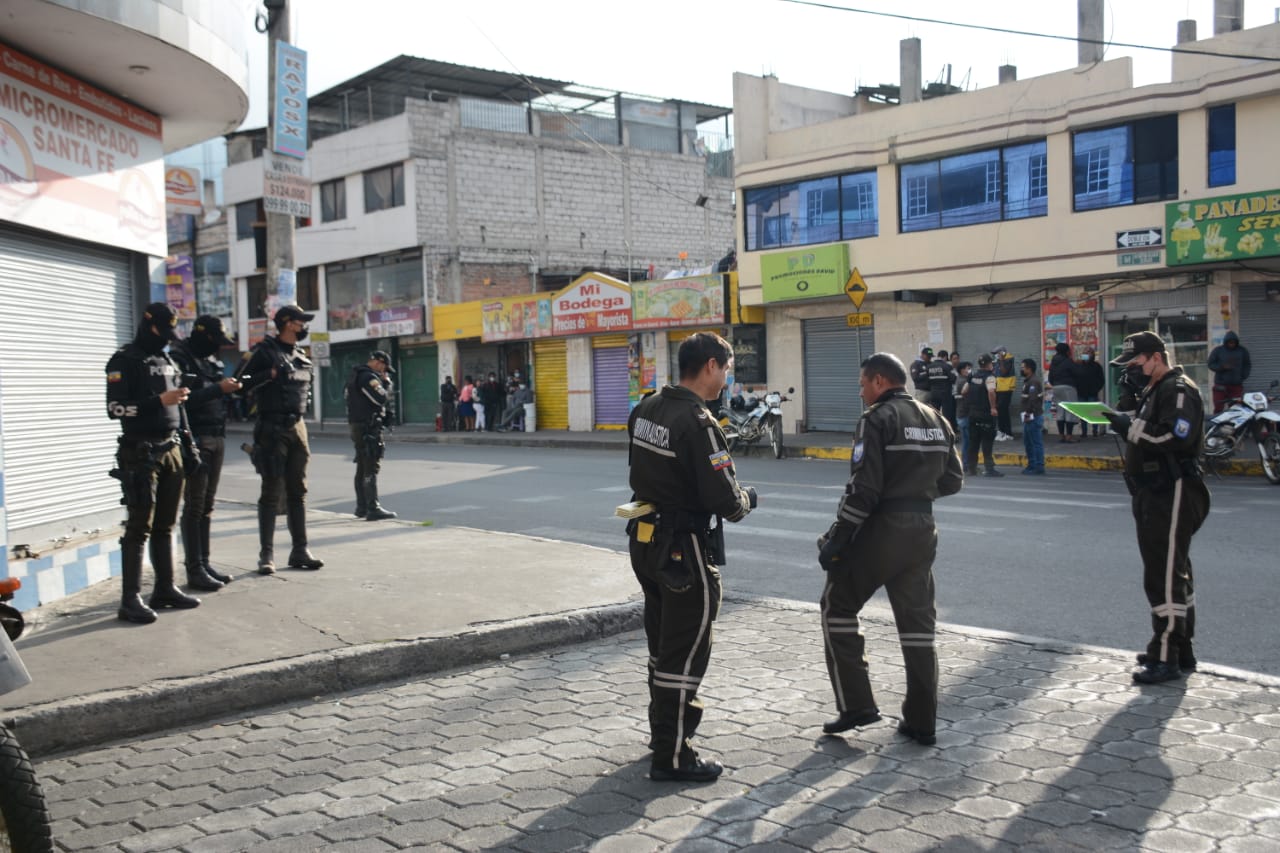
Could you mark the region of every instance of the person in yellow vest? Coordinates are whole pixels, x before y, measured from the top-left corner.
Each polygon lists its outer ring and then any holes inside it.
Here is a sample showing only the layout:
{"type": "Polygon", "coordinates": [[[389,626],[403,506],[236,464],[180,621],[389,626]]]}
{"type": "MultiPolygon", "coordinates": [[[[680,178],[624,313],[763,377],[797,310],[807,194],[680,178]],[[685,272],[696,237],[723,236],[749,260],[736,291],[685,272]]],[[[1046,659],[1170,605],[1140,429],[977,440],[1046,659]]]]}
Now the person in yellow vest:
{"type": "Polygon", "coordinates": [[[1008,441],[1013,439],[1010,408],[1013,395],[1018,388],[1018,379],[1014,356],[1003,347],[999,347],[992,353],[996,361],[995,369],[997,406],[997,430],[996,441],[1008,441]]]}

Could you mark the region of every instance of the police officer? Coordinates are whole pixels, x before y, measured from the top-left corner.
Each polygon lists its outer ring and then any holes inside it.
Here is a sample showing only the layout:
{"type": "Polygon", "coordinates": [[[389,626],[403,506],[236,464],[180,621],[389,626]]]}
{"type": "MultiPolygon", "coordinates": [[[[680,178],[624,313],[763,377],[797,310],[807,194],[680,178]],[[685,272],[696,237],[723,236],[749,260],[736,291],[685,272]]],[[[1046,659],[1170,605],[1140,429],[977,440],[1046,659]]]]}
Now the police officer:
{"type": "Polygon", "coordinates": [[[346,398],[350,436],[355,449],[356,472],[355,477],[356,504],[355,515],[371,521],[395,518],[397,513],[386,510],[379,504],[377,478],[385,448],[383,432],[387,417],[392,384],[389,374],[394,374],[390,355],[384,351],[373,351],[367,363],[355,367],[344,393],[346,398]]]}
{"type": "Polygon", "coordinates": [[[906,669],[906,692],[898,731],[924,745],[935,743],[938,672],[934,638],[936,616],[932,567],[938,540],[932,512],[933,500],[960,491],[964,479],[953,430],[939,412],[912,399],[904,387],[908,376],[899,358],[889,353],[876,353],[864,361],[860,378],[861,396],[867,407],[859,422],[851,459],[851,473],[833,525],[818,541],[820,566],[828,573],[821,604],[826,663],[840,714],[822,727],[830,735],[879,721],[880,716],[871,687],[858,615],[867,600],[883,585],[894,612],[906,669]]]}
{"type": "Polygon", "coordinates": [[[1004,475],[994,466],[993,445],[997,429],[998,404],[997,399],[997,382],[993,370],[993,356],[984,353],[979,356],[977,369],[971,372],[964,391],[968,409],[970,433],[964,460],[964,473],[977,474],[978,451],[982,452],[986,477],[1000,477],[1004,475]]]}
{"type": "Polygon", "coordinates": [[[324,564],[309,552],[306,529],[306,472],[310,453],[304,413],[308,403],[313,375],[312,363],[300,343],[308,334],[307,323],[315,317],[294,305],[285,305],[277,310],[273,320],[279,334],[264,338],[241,363],[236,372],[246,390],[254,394],[257,418],[254,434],[254,459],[263,481],[257,510],[260,544],[258,570],[262,575],[275,573],[274,544],[275,518],[282,491],[285,496],[287,525],[293,543],[287,564],[292,568],[316,570],[324,564]]]}
{"type": "Polygon", "coordinates": [[[121,481],[127,513],[125,532],[120,541],[122,552],[122,597],[118,619],[147,625],[157,619],[153,608],[189,609],[199,606],[199,599],[183,594],[174,584],[172,529],[176,520],[183,487],[184,465],[180,446],[181,404],[189,397],[189,390],[180,386],[180,371],[163,349],[175,337],[176,317],[165,303],[153,303],[146,308],[133,341],[116,352],[106,364],[108,417],[121,421],[122,432],[116,457],[118,467],[110,473],[121,481]],[[149,536],[155,584],[147,605],[140,598],[143,551],[149,536]]]}
{"type": "Polygon", "coordinates": [[[1195,620],[1192,566],[1189,556],[1190,540],[1206,518],[1210,507],[1210,494],[1203,481],[1198,462],[1204,431],[1203,402],[1196,384],[1178,367],[1170,367],[1164,342],[1155,332],[1145,331],[1125,337],[1120,355],[1110,363],[1124,368],[1130,384],[1146,383],[1136,400],[1137,409],[1133,416],[1104,411],[1116,431],[1125,438],[1125,480],[1131,494],[1139,548],[1144,568],[1144,587],[1152,612],[1153,635],[1144,654],[1139,655],[1140,668],[1132,674],[1135,682],[1148,684],[1174,680],[1197,667],[1193,647],[1195,620]]]}
{"type": "Polygon", "coordinates": [[[631,562],[645,598],[644,622],[649,652],[648,666],[650,745],[653,749],[650,778],[661,781],[712,781],[724,771],[719,761],[701,759],[691,744],[703,712],[696,693],[709,662],[712,624],[718,613],[721,595],[720,566],[724,560],[721,518],[737,523],[755,506],[755,490],[739,486],[724,435],[704,402],[720,396],[734,355],[729,344],[716,334],[698,333],[683,340],[678,351],[680,385],[668,385],[639,402],[627,423],[630,442],[630,484],[636,500],[652,504],[657,511],[628,523],[631,562]]]}
{"type": "Polygon", "coordinates": [[[926,365],[926,374],[929,391],[929,404],[944,415],[950,423],[954,421],[954,407],[953,394],[955,373],[945,353],[935,358],[931,358],[926,365]]]}
{"type": "Polygon", "coordinates": [[[210,528],[225,450],[226,395],[239,390],[240,382],[224,375],[224,364],[215,357],[220,347],[232,345],[219,318],[204,314],[197,318],[188,337],[173,344],[170,349],[171,357],[183,373],[183,383],[191,392],[184,406],[200,464],[190,466],[186,472],[185,495],[180,524],[183,542],[188,587],[202,591],[216,591],[231,580],[230,576],[216,572],[210,565],[210,528]]]}
{"type": "Polygon", "coordinates": [[[910,366],[910,376],[912,381],[914,398],[926,404],[930,402],[931,394],[928,378],[928,367],[933,358],[933,351],[931,347],[923,347],[919,356],[910,366]]]}

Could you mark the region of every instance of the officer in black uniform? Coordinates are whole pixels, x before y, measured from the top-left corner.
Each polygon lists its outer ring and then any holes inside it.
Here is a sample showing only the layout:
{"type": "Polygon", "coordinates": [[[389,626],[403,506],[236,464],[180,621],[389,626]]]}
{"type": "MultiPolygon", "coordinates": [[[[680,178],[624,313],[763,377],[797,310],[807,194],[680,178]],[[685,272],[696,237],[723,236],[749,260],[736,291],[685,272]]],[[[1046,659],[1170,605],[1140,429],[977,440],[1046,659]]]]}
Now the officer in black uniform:
{"type": "Polygon", "coordinates": [[[1145,331],[1125,337],[1121,354],[1110,363],[1124,368],[1131,384],[1146,383],[1137,398],[1134,416],[1105,412],[1114,429],[1126,439],[1125,480],[1131,494],[1139,548],[1144,568],[1144,587],[1152,612],[1153,635],[1144,654],[1139,655],[1140,668],[1132,674],[1135,682],[1148,684],[1174,680],[1196,667],[1193,645],[1195,614],[1192,566],[1189,555],[1191,540],[1210,510],[1210,495],[1198,468],[1204,430],[1204,406],[1198,387],[1179,367],[1170,367],[1164,342],[1155,332],[1145,331]]]}
{"type": "Polygon", "coordinates": [[[184,482],[184,465],[180,442],[181,405],[190,392],[180,385],[180,371],[163,350],[175,337],[176,317],[164,302],[147,305],[133,341],[116,352],[106,364],[108,417],[120,421],[122,428],[113,476],[120,480],[128,515],[122,540],[122,597],[118,619],[147,625],[157,619],[153,608],[189,609],[199,606],[199,600],[175,588],[172,535],[184,482]],[[150,535],[149,554],[156,578],[148,606],[140,598],[143,552],[150,535]]]}
{"type": "Polygon", "coordinates": [[[384,351],[373,351],[365,365],[356,366],[344,391],[347,405],[350,436],[355,449],[356,475],[354,481],[357,503],[354,515],[372,521],[395,518],[397,513],[386,510],[379,504],[377,478],[385,448],[383,432],[387,419],[392,386],[390,374],[394,374],[390,355],[384,351]]]}
{"type": "Polygon", "coordinates": [[[306,473],[310,452],[304,414],[308,403],[313,375],[312,363],[300,343],[308,334],[307,323],[315,317],[294,305],[284,305],[276,311],[274,322],[279,334],[264,338],[241,363],[236,372],[245,389],[254,395],[257,419],[254,434],[254,461],[262,480],[258,511],[260,546],[258,570],[262,575],[275,572],[274,551],[275,517],[282,491],[286,500],[286,517],[292,543],[288,564],[291,568],[317,570],[324,564],[309,552],[306,528],[306,473]]]}
{"type": "Polygon", "coordinates": [[[986,477],[1000,477],[1004,475],[994,466],[993,443],[996,435],[998,409],[997,394],[997,382],[993,369],[993,356],[984,353],[979,356],[977,369],[972,371],[964,388],[970,424],[970,434],[963,466],[965,474],[977,474],[978,451],[982,452],[986,477]]]}
{"type": "Polygon", "coordinates": [[[829,735],[879,721],[880,716],[871,687],[858,615],[865,603],[880,587],[885,586],[894,614],[906,669],[906,693],[898,731],[924,745],[935,744],[938,672],[934,638],[936,615],[932,569],[938,538],[931,507],[935,499],[959,492],[964,480],[953,429],[937,411],[914,400],[904,387],[908,376],[898,357],[879,352],[864,361],[860,378],[861,396],[867,407],[859,422],[851,458],[851,475],[837,511],[837,520],[818,541],[820,566],[828,573],[821,608],[827,667],[840,714],[822,727],[829,735]]]}
{"type": "Polygon", "coordinates": [[[188,337],[173,344],[170,349],[171,356],[183,374],[183,383],[191,392],[184,405],[200,464],[191,466],[186,472],[185,495],[180,524],[183,542],[188,587],[202,591],[215,591],[231,581],[230,576],[216,572],[210,565],[210,529],[225,451],[226,396],[240,389],[240,383],[236,379],[225,376],[223,363],[215,357],[220,347],[232,345],[219,318],[205,314],[197,318],[188,337]]]}
{"type": "Polygon", "coordinates": [[[668,385],[639,402],[628,422],[630,481],[635,500],[652,504],[657,511],[628,523],[631,563],[646,599],[644,620],[649,652],[648,677],[652,757],[650,778],[661,781],[712,781],[724,770],[719,762],[701,759],[690,744],[703,713],[696,693],[709,661],[713,623],[718,613],[721,595],[720,565],[724,564],[722,518],[737,523],[756,505],[754,489],[739,487],[724,435],[704,402],[720,396],[733,358],[732,347],[717,334],[697,333],[684,340],[678,351],[680,385],[668,385]]]}
{"type": "Polygon", "coordinates": [[[949,423],[954,421],[954,400],[953,396],[955,379],[955,372],[947,357],[941,355],[936,358],[931,358],[926,365],[926,374],[930,397],[929,404],[942,413],[949,423]]]}

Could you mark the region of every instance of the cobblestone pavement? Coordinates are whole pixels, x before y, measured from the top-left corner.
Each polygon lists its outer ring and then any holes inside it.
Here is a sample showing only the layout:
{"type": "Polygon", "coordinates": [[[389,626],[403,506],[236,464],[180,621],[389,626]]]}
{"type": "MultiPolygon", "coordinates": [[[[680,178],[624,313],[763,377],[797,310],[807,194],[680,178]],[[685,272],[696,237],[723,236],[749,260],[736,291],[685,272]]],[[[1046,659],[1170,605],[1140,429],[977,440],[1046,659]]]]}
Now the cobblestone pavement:
{"type": "MultiPolygon", "coordinates": [[[[771,850],[1034,850],[1273,851],[1280,848],[1280,696],[1269,680],[1197,673],[1187,681],[1138,689],[1130,682],[1128,653],[1094,649],[1059,649],[951,628],[939,632],[942,690],[937,748],[921,747],[896,734],[891,719],[846,737],[822,737],[819,725],[833,714],[815,609],[774,602],[728,601],[723,612],[703,693],[708,706],[697,746],[730,768],[720,781],[707,785],[656,784],[647,779],[643,637],[636,634],[386,686],[42,761],[38,766],[56,819],[55,837],[63,849],[230,851],[511,849],[524,851],[771,850]]],[[[892,715],[902,699],[901,659],[892,626],[868,622],[869,656],[882,710],[892,715]]]]}

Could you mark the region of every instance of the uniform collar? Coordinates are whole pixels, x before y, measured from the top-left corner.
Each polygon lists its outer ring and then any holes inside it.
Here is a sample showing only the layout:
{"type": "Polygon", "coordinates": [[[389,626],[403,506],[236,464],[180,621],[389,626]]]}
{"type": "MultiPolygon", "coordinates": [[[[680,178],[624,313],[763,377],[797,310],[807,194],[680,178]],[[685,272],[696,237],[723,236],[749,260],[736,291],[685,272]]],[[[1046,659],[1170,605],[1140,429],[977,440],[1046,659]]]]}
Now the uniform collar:
{"type": "Polygon", "coordinates": [[[877,405],[886,401],[894,397],[911,398],[904,386],[899,386],[887,390],[879,397],[875,401],[872,405],[877,405]]]}

